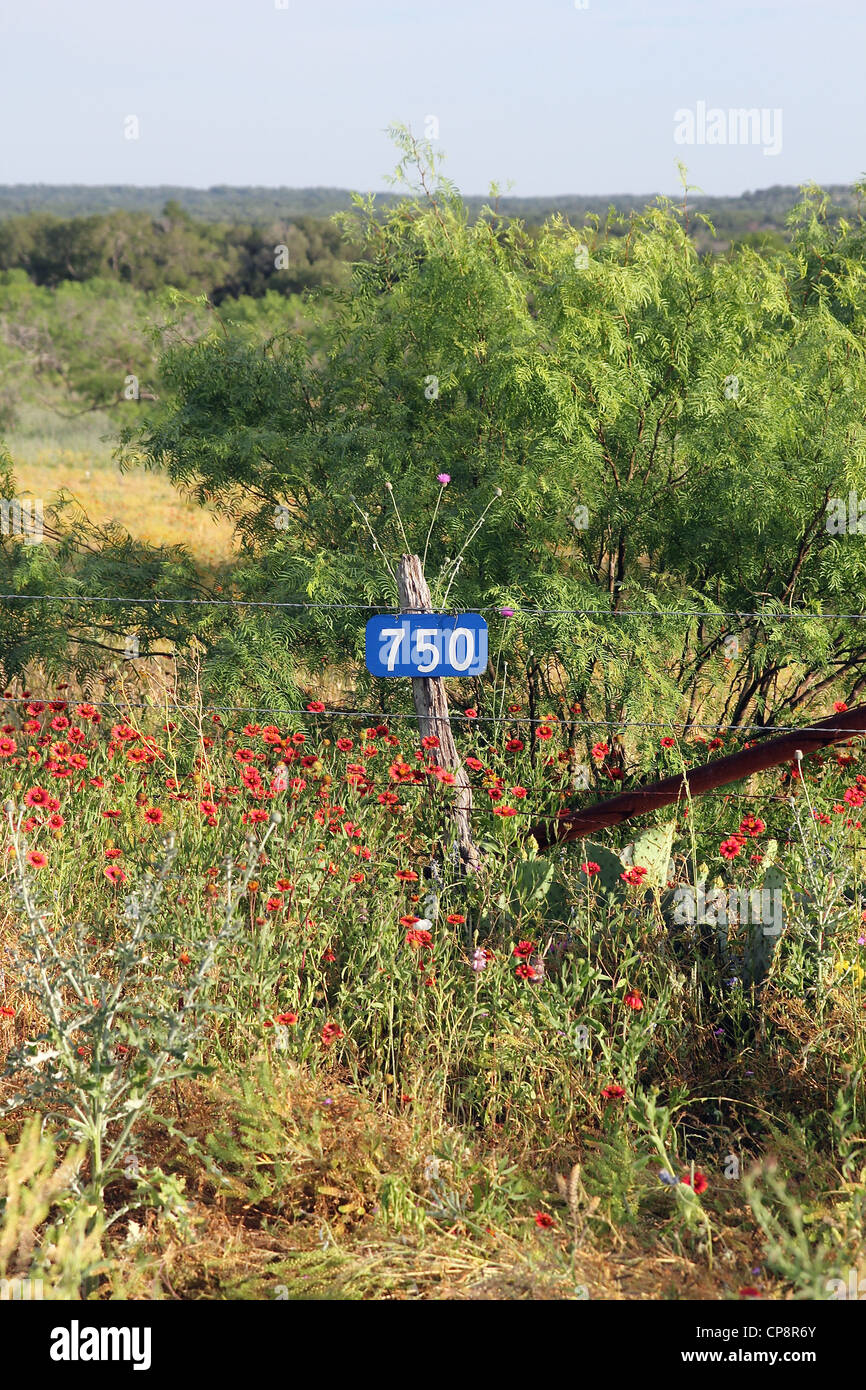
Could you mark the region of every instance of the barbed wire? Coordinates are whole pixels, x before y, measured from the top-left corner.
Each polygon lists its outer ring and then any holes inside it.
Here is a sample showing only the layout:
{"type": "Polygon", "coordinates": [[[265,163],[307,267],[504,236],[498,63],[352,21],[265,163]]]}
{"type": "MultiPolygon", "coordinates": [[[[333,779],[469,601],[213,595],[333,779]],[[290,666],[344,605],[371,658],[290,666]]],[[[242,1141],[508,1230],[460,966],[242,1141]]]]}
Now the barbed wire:
{"type": "MultiPolygon", "coordinates": [[[[702,721],[662,720],[656,721],[577,719],[555,714],[544,717],[511,713],[503,715],[472,715],[451,711],[447,716],[425,715],[425,722],[432,723],[464,722],[470,724],[501,724],[543,726],[557,725],[571,728],[644,729],[673,729],[735,732],[794,733],[804,731],[805,725],[715,723],[702,721]]],[[[409,719],[418,720],[417,714],[409,711],[390,712],[338,709],[310,710],[306,708],[247,705],[202,705],[173,703],[167,711],[202,713],[246,713],[284,715],[321,719],[364,718],[370,725],[409,719]]],[[[75,705],[86,705],[95,709],[139,709],[166,717],[166,708],[145,702],[89,700],[72,696],[62,700],[30,696],[4,696],[0,700],[7,704],[43,704],[43,713],[65,714],[75,705]],[[64,710],[51,710],[50,706],[64,704],[64,710]]],[[[866,738],[865,728],[839,726],[837,732],[866,738]]]]}
{"type": "MultiPolygon", "coordinates": [[[[541,811],[527,807],[511,807],[506,818],[510,819],[519,816],[535,819],[567,820],[579,816],[596,806],[603,807],[621,796],[633,796],[640,799],[665,799],[672,805],[685,801],[696,805],[700,802],[737,800],[756,801],[771,805],[792,807],[796,799],[788,792],[746,792],[709,790],[694,795],[686,784],[673,796],[670,792],[645,790],[639,785],[621,788],[601,802],[589,800],[586,805],[562,807],[555,810],[541,811]]],[[[239,799],[220,804],[211,797],[197,792],[196,796],[180,797],[181,802],[191,805],[196,801],[213,801],[219,813],[236,806],[246,815],[256,808],[239,799]]],[[[472,810],[497,815],[496,805],[500,799],[489,798],[492,804],[488,806],[484,787],[471,786],[470,790],[473,798],[472,810]]],[[[267,792],[266,798],[272,810],[297,809],[299,814],[307,814],[290,795],[286,807],[277,799],[287,794],[267,792]]],[[[401,787],[405,790],[410,787],[424,792],[428,789],[426,783],[391,783],[387,789],[392,792],[401,787]]],[[[363,794],[358,805],[359,810],[374,807],[371,787],[370,792],[363,794]]],[[[595,786],[584,789],[588,797],[597,797],[606,788],[595,786]]],[[[860,808],[846,803],[846,809],[852,813],[860,808]]],[[[571,797],[578,795],[578,791],[571,790],[567,794],[571,797]]],[[[347,810],[343,819],[351,820],[352,816],[347,810]]],[[[507,804],[507,794],[503,792],[501,800],[507,804]]],[[[382,813],[386,814],[393,809],[387,806],[382,813]]],[[[250,825],[264,822],[246,822],[250,825]]],[[[387,790],[383,785],[379,791],[387,790]]]]}
{"type": "MultiPolygon", "coordinates": [[[[513,607],[504,603],[482,605],[470,608],[436,610],[446,616],[457,616],[467,613],[496,613],[505,619],[520,615],[544,616],[598,617],[624,619],[633,617],[661,619],[689,617],[706,619],[727,618],[780,621],[816,619],[830,621],[849,620],[866,621],[866,613],[830,613],[801,610],[760,610],[756,611],[677,609],[599,609],[545,608],[533,606],[513,607]]],[[[403,608],[393,603],[315,603],[307,601],[262,600],[135,596],[111,596],[14,593],[0,593],[0,602],[63,602],[100,605],[109,604],[300,609],[314,611],[363,611],[436,616],[425,609],[403,608]]]]}

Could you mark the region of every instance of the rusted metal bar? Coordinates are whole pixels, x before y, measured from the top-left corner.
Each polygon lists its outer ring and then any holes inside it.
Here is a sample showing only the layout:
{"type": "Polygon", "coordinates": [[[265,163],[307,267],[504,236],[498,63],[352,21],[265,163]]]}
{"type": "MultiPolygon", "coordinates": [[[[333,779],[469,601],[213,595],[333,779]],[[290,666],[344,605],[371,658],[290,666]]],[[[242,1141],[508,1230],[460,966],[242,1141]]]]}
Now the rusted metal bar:
{"type": "Polygon", "coordinates": [[[531,832],[542,851],[557,845],[583,838],[630,818],[678,801],[687,794],[696,796],[793,759],[798,749],[805,755],[820,748],[844,741],[848,738],[866,732],[866,706],[858,706],[797,731],[757,744],[750,748],[622,794],[571,814],[554,823],[536,826],[531,832]]]}

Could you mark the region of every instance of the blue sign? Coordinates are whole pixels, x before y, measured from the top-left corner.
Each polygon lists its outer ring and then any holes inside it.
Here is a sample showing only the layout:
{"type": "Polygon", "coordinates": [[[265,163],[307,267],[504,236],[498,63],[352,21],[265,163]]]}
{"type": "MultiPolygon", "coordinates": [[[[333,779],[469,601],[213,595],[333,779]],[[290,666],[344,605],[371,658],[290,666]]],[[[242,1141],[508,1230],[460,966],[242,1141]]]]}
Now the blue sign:
{"type": "Polygon", "coordinates": [[[381,677],[412,677],[467,676],[484,674],[488,663],[488,629],[486,621],[478,614],[432,614],[379,615],[368,620],[365,632],[366,667],[371,674],[381,677]]]}

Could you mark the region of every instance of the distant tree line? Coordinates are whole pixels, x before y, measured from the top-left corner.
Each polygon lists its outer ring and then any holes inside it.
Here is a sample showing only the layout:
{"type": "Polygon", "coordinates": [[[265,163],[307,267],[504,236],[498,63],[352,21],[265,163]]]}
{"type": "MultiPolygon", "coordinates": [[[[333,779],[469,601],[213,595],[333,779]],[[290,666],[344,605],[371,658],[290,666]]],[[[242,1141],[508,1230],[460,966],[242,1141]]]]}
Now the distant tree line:
{"type": "Polygon", "coordinates": [[[156,218],[145,212],[123,210],[80,216],[61,217],[49,212],[36,212],[0,221],[0,271],[23,270],[36,285],[52,288],[69,281],[112,280],[149,293],[169,286],[194,294],[206,293],[213,303],[243,296],[260,297],[269,289],[287,297],[315,288],[340,287],[348,282],[348,263],[358,255],[332,222],[305,216],[292,220],[275,220],[266,225],[237,222],[211,223],[195,219],[175,201],[169,201],[156,218]]]}
{"type": "MultiPolygon", "coordinates": [[[[322,289],[347,288],[352,261],[371,255],[346,240],[331,215],[351,202],[340,190],[180,190],[155,213],[140,205],[160,190],[44,187],[33,189],[0,188],[0,272],[23,270],[34,285],[55,288],[63,283],[109,280],[149,293],[171,287],[194,295],[207,294],[213,304],[242,297],[260,298],[271,290],[284,297],[322,289]],[[311,202],[318,215],[296,210],[311,202]],[[2,215],[23,206],[30,208],[19,215],[2,215]],[[219,208],[224,220],[211,220],[219,208]],[[111,209],[98,210],[106,199],[111,209]]],[[[787,217],[799,198],[797,190],[779,187],[733,199],[698,198],[690,210],[689,235],[701,251],[723,251],[733,243],[772,253],[781,250],[788,240],[787,217]]],[[[647,198],[618,197],[616,211],[603,198],[521,199],[493,197],[484,205],[480,199],[464,199],[466,214],[474,220],[485,206],[495,206],[502,217],[522,220],[534,239],[549,216],[558,215],[578,228],[589,220],[615,236],[626,233],[630,218],[647,206],[647,198]]],[[[825,192],[828,216],[855,208],[857,189],[838,188],[825,192]]],[[[376,195],[377,216],[385,218],[394,205],[393,195],[376,195]]]]}
{"type": "MultiPolygon", "coordinates": [[[[134,212],[156,220],[169,204],[204,222],[263,227],[282,222],[311,223],[350,209],[353,197],[348,190],[329,188],[306,189],[220,186],[209,188],[64,185],[0,185],[0,220],[47,213],[59,219],[134,212]]],[[[773,232],[787,239],[787,218],[802,196],[800,187],[779,185],[730,197],[711,197],[694,190],[688,203],[711,219],[718,242],[726,243],[773,232]]],[[[464,197],[465,210],[472,218],[494,200],[501,214],[539,227],[557,213],[579,227],[589,216],[606,219],[612,205],[623,215],[640,211],[654,200],[652,194],[622,195],[606,196],[464,197]]],[[[849,215],[856,211],[859,196],[854,185],[828,185],[824,190],[834,210],[849,215]]],[[[398,194],[376,193],[376,203],[383,217],[399,201],[398,194]]],[[[712,242],[702,222],[691,223],[691,235],[700,245],[712,242]]]]}

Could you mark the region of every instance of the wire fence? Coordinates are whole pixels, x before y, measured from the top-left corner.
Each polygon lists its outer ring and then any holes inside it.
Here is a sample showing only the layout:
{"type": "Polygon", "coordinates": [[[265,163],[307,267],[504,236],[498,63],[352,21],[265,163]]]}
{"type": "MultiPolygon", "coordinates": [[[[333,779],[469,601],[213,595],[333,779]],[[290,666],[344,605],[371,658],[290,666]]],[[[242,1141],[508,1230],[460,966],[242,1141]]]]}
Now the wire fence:
{"type": "MultiPolygon", "coordinates": [[[[364,719],[370,726],[389,722],[406,720],[417,721],[417,714],[410,711],[395,711],[343,709],[337,706],[311,710],[307,707],[172,703],[168,705],[119,699],[108,701],[71,697],[67,700],[50,700],[40,697],[3,695],[0,700],[4,704],[59,706],[54,712],[63,715],[72,705],[86,705],[92,708],[119,711],[135,708],[165,717],[167,711],[202,714],[265,714],[317,720],[364,719]]],[[[616,730],[631,728],[660,730],[677,729],[687,732],[694,730],[721,733],[794,733],[803,730],[803,725],[746,723],[736,724],[675,719],[643,721],[614,718],[579,719],[559,714],[532,716],[516,713],[486,715],[449,711],[447,716],[424,715],[429,723],[456,721],[472,724],[506,724],[514,726],[526,725],[542,727],[566,726],[570,729],[597,728],[616,730]]],[[[839,727],[838,732],[864,738],[866,732],[860,727],[839,727]]]]}
{"type": "MultiPolygon", "coordinates": [[[[547,608],[532,606],[511,606],[504,603],[480,605],[471,609],[441,609],[436,611],[450,615],[470,612],[497,614],[504,618],[524,615],[607,618],[621,620],[634,617],[661,620],[672,618],[730,619],[764,621],[812,620],[843,621],[866,621],[866,613],[830,613],[800,609],[733,610],[711,609],[673,609],[547,608]]],[[[424,609],[403,608],[392,601],[371,603],[313,602],[306,600],[263,600],[240,598],[201,598],[140,595],[118,596],[67,594],[0,593],[0,602],[58,602],[91,605],[139,605],[284,609],[300,609],[314,611],[347,611],[425,613],[424,609]]]]}
{"type": "MultiPolygon", "coordinates": [[[[411,613],[424,611],[397,607],[392,603],[319,603],[306,600],[270,600],[145,596],[104,596],[73,594],[0,593],[0,602],[64,603],[90,605],[127,605],[306,610],[326,612],[347,611],[411,613]]],[[[519,607],[481,605],[472,612],[497,613],[505,619],[517,616],[561,616],[623,620],[631,617],[661,621],[685,618],[784,622],[790,620],[863,621],[866,613],[830,613],[788,609],[753,610],[691,609],[598,609],[519,607]]],[[[702,730],[715,733],[777,733],[796,732],[803,726],[772,723],[736,723],[670,719],[647,721],[617,718],[568,718],[571,728],[702,730]]],[[[415,719],[414,713],[401,711],[389,712],[334,708],[320,711],[288,706],[208,704],[196,705],[172,704],[178,712],[217,714],[245,713],[297,718],[313,714],[344,718],[363,718],[370,721],[415,719]]],[[[536,717],[516,712],[485,714],[450,711],[447,719],[485,724],[507,724],[539,727],[565,717],[554,714],[536,717]]],[[[131,661],[172,659],[173,653],[159,652],[142,653],[131,657],[118,650],[117,655],[131,661]]],[[[122,708],[159,709],[144,702],[122,701],[122,708]]],[[[117,702],[90,702],[101,708],[117,708],[117,702]]],[[[7,702],[21,702],[25,697],[6,696],[7,702]]],[[[840,730],[842,733],[861,734],[861,729],[840,730]]],[[[452,615],[466,610],[446,610],[452,615]]]]}
{"type": "MultiPolygon", "coordinates": [[[[370,727],[418,718],[414,712],[329,708],[322,702],[310,702],[308,706],[194,703],[133,701],[128,699],[96,700],[79,699],[41,700],[28,695],[14,696],[8,693],[2,697],[8,706],[30,706],[34,712],[62,714],[77,704],[118,713],[135,710],[168,720],[173,713],[203,716],[267,715],[273,718],[301,719],[318,727],[343,720],[365,720],[370,727]]],[[[469,726],[508,726],[514,730],[529,729],[535,747],[558,727],[566,725],[570,736],[578,730],[649,730],[698,735],[713,733],[715,747],[722,746],[723,738],[741,734],[783,734],[800,732],[802,725],[774,723],[735,723],[671,718],[655,720],[587,717],[583,711],[535,716],[518,710],[488,714],[465,710],[441,716],[441,722],[457,721],[469,726]]],[[[804,610],[598,609],[570,609],[481,605],[475,612],[497,612],[505,619],[521,615],[624,619],[630,617],[663,621],[672,618],[715,620],[785,621],[791,619],[862,620],[866,614],[809,612],[804,610]]],[[[0,594],[0,602],[62,603],[92,605],[142,604],[147,605],[333,611],[402,611],[390,603],[314,603],[307,600],[268,600],[131,596],[127,597],[72,594],[0,594]]],[[[614,785],[620,779],[612,779],[609,788],[596,785],[569,790],[569,807],[545,810],[507,806],[507,817],[557,822],[586,809],[578,800],[582,793],[596,798],[606,790],[612,796],[632,789],[648,800],[667,794],[614,785]]],[[[701,800],[728,802],[784,802],[786,795],[738,791],[710,791],[701,794],[701,800]]],[[[863,737],[863,728],[836,726],[838,734],[863,737]]],[[[708,743],[704,737],[694,738],[698,745],[708,743]]],[[[679,800],[688,795],[685,783],[679,800]]],[[[484,790],[473,789],[480,800],[484,790]]]]}

